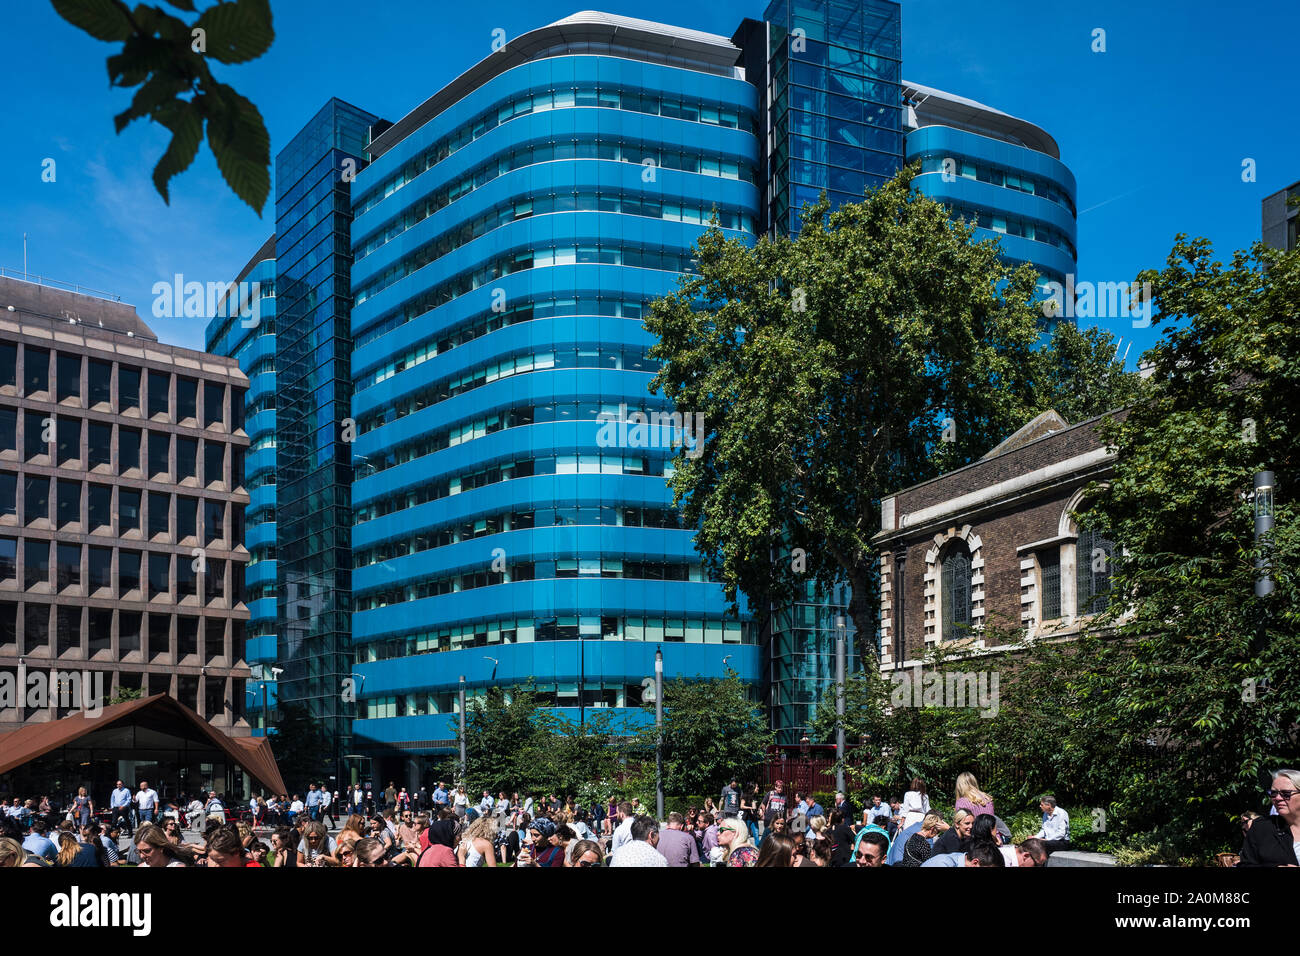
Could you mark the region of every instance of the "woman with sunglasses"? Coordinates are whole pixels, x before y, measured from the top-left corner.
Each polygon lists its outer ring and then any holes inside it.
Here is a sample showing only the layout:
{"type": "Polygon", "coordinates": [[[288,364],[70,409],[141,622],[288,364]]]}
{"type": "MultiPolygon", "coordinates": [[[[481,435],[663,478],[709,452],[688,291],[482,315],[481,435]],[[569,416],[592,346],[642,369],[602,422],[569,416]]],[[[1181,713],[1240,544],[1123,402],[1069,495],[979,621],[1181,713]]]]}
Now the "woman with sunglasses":
{"type": "Polygon", "coordinates": [[[604,856],[600,844],[591,840],[580,840],[573,844],[570,858],[566,861],[565,866],[570,867],[599,867],[603,865],[604,856]]]}
{"type": "Polygon", "coordinates": [[[1282,769],[1276,772],[1267,794],[1276,812],[1275,816],[1259,817],[1246,832],[1239,865],[1245,867],[1300,867],[1300,770],[1282,769]]]}
{"type": "Polygon", "coordinates": [[[758,859],[758,850],[751,842],[749,830],[744,821],[737,817],[724,818],[718,827],[718,845],[723,851],[720,865],[728,867],[754,867],[758,859]]]}

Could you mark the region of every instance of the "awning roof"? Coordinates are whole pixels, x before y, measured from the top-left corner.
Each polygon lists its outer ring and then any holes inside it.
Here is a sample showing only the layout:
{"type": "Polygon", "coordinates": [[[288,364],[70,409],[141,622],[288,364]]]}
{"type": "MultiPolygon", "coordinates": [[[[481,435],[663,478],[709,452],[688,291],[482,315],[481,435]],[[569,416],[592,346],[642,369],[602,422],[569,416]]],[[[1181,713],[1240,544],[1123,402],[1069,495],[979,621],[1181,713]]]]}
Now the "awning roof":
{"type": "Polygon", "coordinates": [[[147,712],[150,717],[168,719],[194,731],[246,771],[264,787],[277,793],[288,792],[277,765],[268,739],[261,737],[232,737],[213,727],[195,712],[166,694],[158,694],[105,707],[96,718],[77,713],[55,721],[29,724],[17,730],[0,734],[0,773],[5,773],[92,733],[120,724],[131,724],[147,712]]]}

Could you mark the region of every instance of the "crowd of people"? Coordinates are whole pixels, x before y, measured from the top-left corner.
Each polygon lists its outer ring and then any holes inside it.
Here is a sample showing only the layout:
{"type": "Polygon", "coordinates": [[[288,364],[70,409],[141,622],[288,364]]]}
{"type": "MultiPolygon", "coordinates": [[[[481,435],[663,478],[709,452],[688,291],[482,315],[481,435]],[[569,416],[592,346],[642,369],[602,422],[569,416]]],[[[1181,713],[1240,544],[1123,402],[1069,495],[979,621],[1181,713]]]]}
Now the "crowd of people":
{"type": "MultiPolygon", "coordinates": [[[[1050,794],[1040,799],[1041,828],[1016,844],[989,795],[969,772],[957,778],[951,821],[932,807],[925,782],[914,778],[904,795],[886,800],[878,793],[859,811],[842,792],[835,794],[827,811],[812,794],[788,793],[779,779],[766,794],[731,780],[714,799],[657,820],[635,801],[607,800],[584,806],[573,798],[483,792],[472,799],[462,787],[437,786],[409,793],[391,785],[377,796],[357,786],[340,796],[312,783],[306,797],[255,798],[232,819],[217,793],[164,804],[144,780],[133,793],[119,781],[109,799],[110,821],[102,824],[84,787],[65,810],[55,812],[46,801],[11,799],[0,814],[0,867],[102,867],[128,865],[151,867],[672,867],[709,866],[740,867],[1041,867],[1053,853],[1071,848],[1069,815],[1050,794]],[[336,807],[344,823],[334,833],[336,807]]],[[[1245,814],[1240,866],[1300,866],[1300,771],[1280,770],[1268,791],[1272,815],[1245,814]]]]}

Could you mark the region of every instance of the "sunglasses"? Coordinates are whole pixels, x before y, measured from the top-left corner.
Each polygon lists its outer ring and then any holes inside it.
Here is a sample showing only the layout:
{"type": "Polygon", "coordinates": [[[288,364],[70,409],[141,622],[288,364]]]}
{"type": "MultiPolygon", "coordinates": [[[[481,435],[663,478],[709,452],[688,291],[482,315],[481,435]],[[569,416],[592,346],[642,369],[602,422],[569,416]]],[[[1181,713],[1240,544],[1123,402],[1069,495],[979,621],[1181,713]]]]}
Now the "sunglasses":
{"type": "Polygon", "coordinates": [[[1265,792],[1271,798],[1279,798],[1284,801],[1288,801],[1299,791],[1270,789],[1265,792]]]}

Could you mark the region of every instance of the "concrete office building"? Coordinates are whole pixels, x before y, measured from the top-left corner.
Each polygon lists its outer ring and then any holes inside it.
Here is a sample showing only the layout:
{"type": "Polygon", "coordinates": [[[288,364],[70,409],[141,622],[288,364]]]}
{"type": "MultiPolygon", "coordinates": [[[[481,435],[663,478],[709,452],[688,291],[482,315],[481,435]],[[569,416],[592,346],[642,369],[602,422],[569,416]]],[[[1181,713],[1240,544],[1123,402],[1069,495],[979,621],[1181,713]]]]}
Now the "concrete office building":
{"type": "MultiPolygon", "coordinates": [[[[83,672],[97,705],[123,689],[169,694],[226,734],[248,735],[243,713],[248,668],[243,658],[247,611],[241,599],[245,562],[243,515],[248,498],[241,484],[247,439],[242,427],[246,379],[231,360],[160,343],[132,307],[106,298],[0,277],[0,681],[35,672],[83,672]]],[[[0,710],[0,731],[58,718],[81,708],[82,702],[54,697],[38,707],[28,697],[0,710]]]]}
{"type": "Polygon", "coordinates": [[[1298,227],[1300,227],[1300,206],[1290,205],[1290,201],[1300,195],[1300,181],[1266,198],[1262,203],[1262,238],[1265,243],[1283,251],[1292,251],[1298,247],[1298,227]]]}

